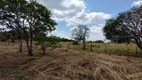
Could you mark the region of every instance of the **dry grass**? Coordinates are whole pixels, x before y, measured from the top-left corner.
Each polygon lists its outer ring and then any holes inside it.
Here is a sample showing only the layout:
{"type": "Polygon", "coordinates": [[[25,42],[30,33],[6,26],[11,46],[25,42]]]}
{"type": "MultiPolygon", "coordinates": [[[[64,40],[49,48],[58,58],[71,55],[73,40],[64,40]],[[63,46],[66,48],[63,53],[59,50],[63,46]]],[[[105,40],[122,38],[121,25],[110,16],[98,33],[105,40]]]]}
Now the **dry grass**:
{"type": "Polygon", "coordinates": [[[122,57],[118,56],[112,55],[111,56],[103,54],[96,54],[92,53],[80,52],[72,50],[64,49],[57,49],[53,51],[51,52],[53,53],[48,54],[48,56],[43,57],[40,59],[36,60],[21,67],[23,71],[27,71],[25,72],[30,74],[27,75],[30,75],[30,79],[39,80],[129,80],[130,78],[134,79],[138,79],[142,78],[142,76],[137,77],[136,73],[140,74],[142,71],[142,66],[141,61],[142,59],[131,58],[131,62],[128,62],[126,58],[127,57],[121,56],[122,57]],[[134,73],[134,76],[130,76],[133,75],[134,73]]]}
{"type": "MultiPolygon", "coordinates": [[[[136,44],[132,43],[128,44],[124,43],[120,44],[110,43],[92,43],[92,50],[93,52],[98,53],[105,53],[110,54],[123,55],[127,56],[130,55],[128,56],[138,57],[142,57],[141,51],[137,46],[136,48],[136,44]]],[[[71,43],[67,42],[63,42],[61,43],[63,47],[68,48],[68,43],[70,46],[69,45],[70,49],[78,50],[82,50],[82,43],[79,44],[81,45],[72,45],[71,43]]],[[[87,45],[86,48],[87,51],[90,51],[90,46],[91,44],[89,43],[85,44],[87,45]]]]}
{"type": "MultiPolygon", "coordinates": [[[[32,59],[36,57],[28,57],[24,55],[22,56],[17,55],[17,53],[13,51],[14,52],[9,52],[13,50],[3,51],[4,50],[3,46],[0,46],[0,48],[3,48],[3,50],[0,50],[6,53],[0,55],[0,70],[4,70],[4,67],[1,66],[3,65],[6,67],[12,67],[16,65],[16,67],[10,71],[9,71],[7,79],[6,79],[6,75],[5,77],[0,77],[0,80],[11,80],[11,79],[16,80],[142,80],[142,62],[141,64],[142,59],[140,58],[138,58],[130,57],[131,62],[129,62],[127,61],[127,57],[123,56],[119,56],[113,55],[104,54],[98,53],[100,54],[87,52],[81,51],[72,50],[64,49],[56,49],[52,51],[48,50],[47,49],[48,53],[46,56],[40,57],[39,56],[36,60],[32,59]]],[[[10,49],[15,47],[10,47],[6,49],[10,49]]],[[[38,51],[38,48],[36,48],[35,52],[38,51]]],[[[5,69],[9,69],[11,68],[7,68],[5,69]]]]}

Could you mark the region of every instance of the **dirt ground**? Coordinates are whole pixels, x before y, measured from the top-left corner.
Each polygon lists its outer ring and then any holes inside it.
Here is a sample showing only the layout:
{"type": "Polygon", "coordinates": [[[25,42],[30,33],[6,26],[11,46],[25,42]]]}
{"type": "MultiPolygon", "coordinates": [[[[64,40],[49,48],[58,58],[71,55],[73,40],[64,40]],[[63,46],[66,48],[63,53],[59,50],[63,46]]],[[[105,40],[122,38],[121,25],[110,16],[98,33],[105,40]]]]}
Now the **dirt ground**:
{"type": "Polygon", "coordinates": [[[23,47],[23,53],[18,53],[17,49],[18,45],[13,46],[12,44],[9,46],[0,45],[0,80],[142,80],[142,58],[138,58],[130,57],[129,60],[131,61],[128,61],[126,56],[121,56],[111,55],[100,53],[94,53],[82,51],[72,50],[67,49],[63,48],[58,48],[53,50],[47,49],[47,54],[44,56],[37,55],[37,53],[41,53],[40,52],[37,46],[36,49],[34,47],[34,53],[36,53],[36,55],[32,57],[28,57],[26,54],[26,49],[27,48],[23,47]]]}

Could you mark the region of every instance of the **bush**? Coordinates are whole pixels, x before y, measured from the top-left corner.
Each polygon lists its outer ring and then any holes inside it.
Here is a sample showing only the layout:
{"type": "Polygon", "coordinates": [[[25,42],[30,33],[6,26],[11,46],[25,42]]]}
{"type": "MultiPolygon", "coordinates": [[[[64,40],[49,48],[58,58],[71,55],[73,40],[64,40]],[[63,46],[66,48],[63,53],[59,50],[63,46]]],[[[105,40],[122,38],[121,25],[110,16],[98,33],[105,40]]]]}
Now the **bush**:
{"type": "Polygon", "coordinates": [[[103,43],[105,42],[101,40],[97,40],[97,41],[94,42],[96,43],[103,43]]]}
{"type": "Polygon", "coordinates": [[[0,33],[0,41],[4,42],[8,40],[5,34],[4,33],[0,33]]]}
{"type": "Polygon", "coordinates": [[[79,45],[79,42],[73,42],[72,45],[79,45]]]}
{"type": "Polygon", "coordinates": [[[14,73],[13,77],[14,75],[14,80],[27,80],[26,77],[28,75],[24,74],[26,73],[20,70],[15,70],[17,71],[14,71],[13,75],[14,73]]]}
{"type": "Polygon", "coordinates": [[[45,55],[46,51],[46,48],[51,47],[53,49],[57,47],[57,45],[56,44],[60,41],[58,37],[54,36],[47,37],[43,36],[36,36],[35,35],[34,40],[37,41],[36,45],[40,45],[43,55],[45,55]]]}

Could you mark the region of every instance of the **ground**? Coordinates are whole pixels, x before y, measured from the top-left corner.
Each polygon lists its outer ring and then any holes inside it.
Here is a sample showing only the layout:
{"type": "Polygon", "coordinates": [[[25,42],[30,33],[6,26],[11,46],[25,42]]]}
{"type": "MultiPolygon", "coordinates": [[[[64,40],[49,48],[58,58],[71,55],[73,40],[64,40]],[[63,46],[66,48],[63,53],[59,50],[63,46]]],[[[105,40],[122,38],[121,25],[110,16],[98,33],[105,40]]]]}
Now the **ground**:
{"type": "Polygon", "coordinates": [[[13,47],[13,44],[7,45],[9,46],[4,46],[2,43],[0,46],[0,80],[142,80],[142,58],[129,57],[129,61],[127,60],[128,56],[120,56],[107,54],[99,53],[77,50],[62,48],[57,48],[53,50],[49,49],[45,50],[48,52],[45,56],[41,56],[40,53],[40,48],[38,47],[34,47],[34,54],[36,54],[32,57],[28,57],[27,54],[25,45],[23,45],[23,53],[19,53],[18,50],[18,46],[16,43],[13,47]]]}
{"type": "MultiPolygon", "coordinates": [[[[130,44],[126,43],[117,44],[115,43],[92,43],[92,52],[99,53],[113,54],[122,55],[138,57],[142,57],[141,51],[137,46],[137,45],[133,43],[128,43],[130,44]]],[[[69,46],[70,49],[81,50],[82,50],[82,43],[79,44],[81,45],[72,45],[72,44],[68,42],[65,42],[61,43],[63,47],[68,48],[69,46]]],[[[87,43],[86,51],[87,49],[87,51],[91,51],[91,43],[87,43]]]]}

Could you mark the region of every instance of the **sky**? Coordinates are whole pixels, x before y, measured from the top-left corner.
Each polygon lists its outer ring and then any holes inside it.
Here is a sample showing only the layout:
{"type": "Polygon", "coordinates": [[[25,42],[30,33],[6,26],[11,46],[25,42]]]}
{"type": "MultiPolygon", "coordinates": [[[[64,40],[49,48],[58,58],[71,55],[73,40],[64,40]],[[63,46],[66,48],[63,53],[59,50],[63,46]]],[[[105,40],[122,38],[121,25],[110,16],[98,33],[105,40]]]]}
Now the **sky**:
{"type": "Polygon", "coordinates": [[[67,38],[71,39],[71,31],[80,24],[85,25],[90,29],[90,35],[88,39],[86,40],[93,40],[91,41],[100,40],[105,40],[105,36],[103,35],[102,28],[104,27],[105,23],[106,20],[112,18],[116,17],[118,13],[123,12],[128,10],[134,6],[139,5],[141,4],[142,0],[37,0],[39,3],[44,5],[45,6],[51,11],[52,15],[52,19],[54,19],[57,23],[56,30],[51,33],[52,35],[59,36],[63,38],[67,38]]]}

